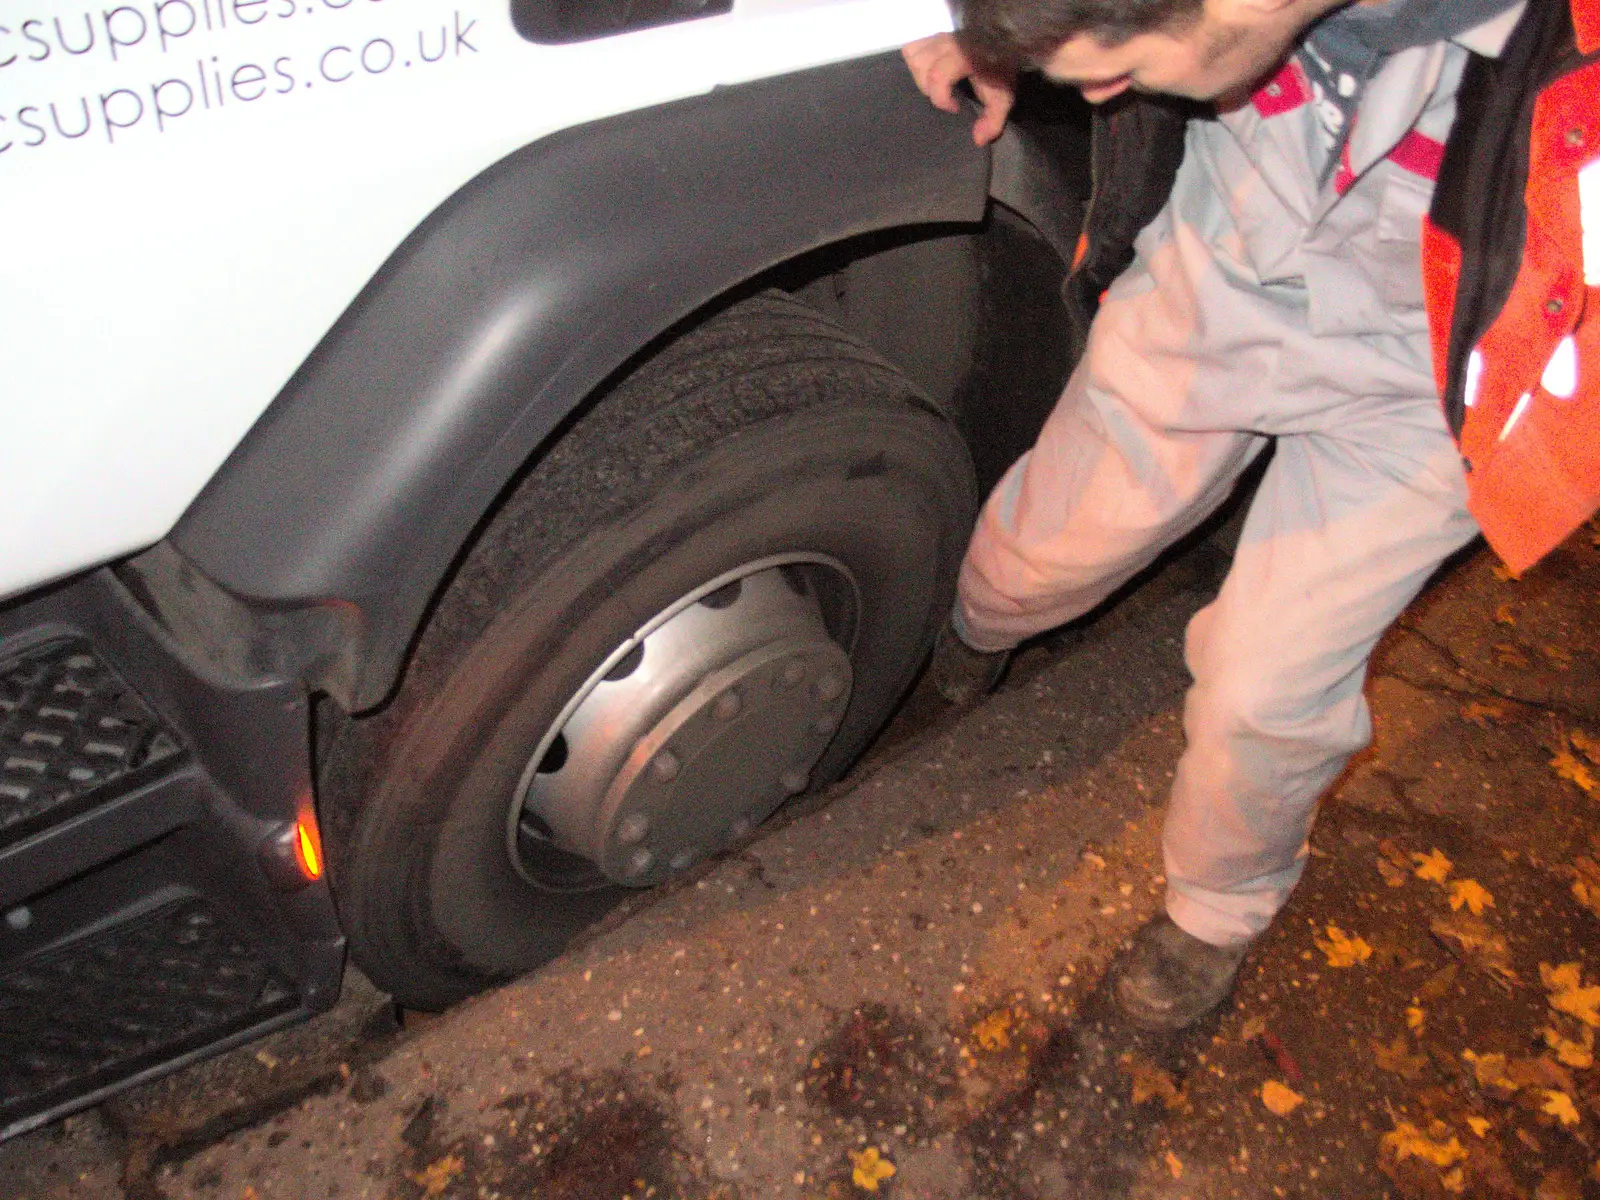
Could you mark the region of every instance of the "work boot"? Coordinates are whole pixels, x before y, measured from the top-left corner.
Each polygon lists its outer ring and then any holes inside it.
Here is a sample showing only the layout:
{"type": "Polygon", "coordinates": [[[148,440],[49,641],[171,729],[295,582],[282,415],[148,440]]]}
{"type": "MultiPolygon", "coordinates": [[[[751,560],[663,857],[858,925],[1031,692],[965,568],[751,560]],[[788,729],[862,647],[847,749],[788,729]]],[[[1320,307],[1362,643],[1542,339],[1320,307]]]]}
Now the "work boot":
{"type": "Polygon", "coordinates": [[[1121,1013],[1135,1025],[1150,1032],[1172,1032],[1183,1029],[1215,1009],[1228,996],[1248,948],[1248,944],[1220,947],[1201,941],[1178,927],[1164,912],[1139,929],[1131,947],[1121,953],[1111,966],[1112,994],[1121,1013]]]}
{"type": "Polygon", "coordinates": [[[986,652],[973,649],[962,640],[948,620],[937,635],[930,667],[936,689],[945,702],[956,707],[967,707],[994,690],[1002,679],[1013,651],[986,652]]]}

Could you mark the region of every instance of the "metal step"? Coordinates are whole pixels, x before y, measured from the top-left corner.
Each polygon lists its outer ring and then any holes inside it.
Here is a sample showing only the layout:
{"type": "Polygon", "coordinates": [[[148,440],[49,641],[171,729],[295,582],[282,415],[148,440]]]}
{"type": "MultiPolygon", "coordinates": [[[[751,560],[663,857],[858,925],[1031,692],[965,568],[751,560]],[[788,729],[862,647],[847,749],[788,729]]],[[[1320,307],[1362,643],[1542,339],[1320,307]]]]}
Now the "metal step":
{"type": "Polygon", "coordinates": [[[0,976],[0,1134],[16,1133],[67,1102],[93,1095],[298,1009],[298,996],[249,942],[237,936],[204,898],[175,886],[162,897],[111,926],[9,965],[0,976]]]}
{"type": "Polygon", "coordinates": [[[14,843],[95,803],[95,794],[140,767],[179,752],[179,741],[149,707],[110,669],[83,638],[65,638],[38,645],[0,663],[0,847],[14,843]]]}

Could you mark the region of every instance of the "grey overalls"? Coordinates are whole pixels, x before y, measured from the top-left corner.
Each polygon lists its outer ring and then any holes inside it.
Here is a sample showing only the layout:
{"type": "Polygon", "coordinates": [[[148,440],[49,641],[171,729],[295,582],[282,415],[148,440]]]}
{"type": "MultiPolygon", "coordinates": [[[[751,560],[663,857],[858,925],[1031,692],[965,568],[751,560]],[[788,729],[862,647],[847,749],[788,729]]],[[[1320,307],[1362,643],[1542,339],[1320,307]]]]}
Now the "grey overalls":
{"type": "MultiPolygon", "coordinates": [[[[1250,510],[1235,561],[1216,600],[1192,619],[1185,658],[1195,681],[1184,706],[1187,743],[1172,789],[1164,837],[1168,911],[1179,926],[1212,944],[1238,943],[1262,931],[1300,878],[1317,799],[1372,732],[1362,684],[1373,644],[1443,559],[1475,535],[1460,463],[1432,379],[1418,244],[1467,52],[1458,43],[1439,42],[1390,56],[1366,88],[1338,169],[1330,169],[1306,74],[1293,63],[1238,109],[1191,123],[1172,198],[1136,241],[1136,261],[1110,288],[1091,330],[1087,350],[1033,449],[1016,463],[987,501],[961,573],[956,628],[977,649],[999,650],[1088,612],[1213,511],[1272,437],[1278,446],[1250,510]]],[[[1457,39],[1494,54],[1515,14],[1457,39]]]]}

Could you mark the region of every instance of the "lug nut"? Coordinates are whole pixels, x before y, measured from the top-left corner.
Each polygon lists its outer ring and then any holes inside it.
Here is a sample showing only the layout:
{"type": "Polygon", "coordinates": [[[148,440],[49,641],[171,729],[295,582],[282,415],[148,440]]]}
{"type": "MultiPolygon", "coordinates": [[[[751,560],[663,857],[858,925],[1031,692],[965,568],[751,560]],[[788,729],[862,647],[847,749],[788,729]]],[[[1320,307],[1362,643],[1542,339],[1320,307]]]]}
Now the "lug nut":
{"type": "Polygon", "coordinates": [[[807,674],[807,665],[804,659],[790,659],[785,665],[781,675],[782,684],[792,687],[803,682],[807,674]]]}
{"type": "Polygon", "coordinates": [[[646,848],[636,849],[628,858],[626,874],[630,877],[636,877],[643,874],[653,866],[655,860],[653,852],[646,848]]]}
{"type": "Polygon", "coordinates": [[[624,845],[633,845],[643,840],[649,829],[649,817],[642,813],[633,813],[628,815],[619,823],[616,836],[618,841],[624,845]]]}
{"type": "Polygon", "coordinates": [[[804,792],[809,783],[808,774],[797,769],[791,769],[784,772],[780,777],[780,785],[787,794],[794,795],[804,792]]]}
{"type": "Polygon", "coordinates": [[[655,757],[652,763],[652,768],[657,779],[663,782],[669,782],[676,778],[681,768],[681,763],[675,754],[670,750],[662,750],[655,757]]]}
{"type": "Polygon", "coordinates": [[[829,702],[839,697],[844,691],[844,682],[835,675],[831,673],[820,678],[813,687],[818,699],[824,702],[829,702]]]}
{"type": "Polygon", "coordinates": [[[737,691],[729,690],[718,697],[714,705],[714,714],[717,719],[724,721],[733,719],[742,710],[742,701],[737,691]]]}

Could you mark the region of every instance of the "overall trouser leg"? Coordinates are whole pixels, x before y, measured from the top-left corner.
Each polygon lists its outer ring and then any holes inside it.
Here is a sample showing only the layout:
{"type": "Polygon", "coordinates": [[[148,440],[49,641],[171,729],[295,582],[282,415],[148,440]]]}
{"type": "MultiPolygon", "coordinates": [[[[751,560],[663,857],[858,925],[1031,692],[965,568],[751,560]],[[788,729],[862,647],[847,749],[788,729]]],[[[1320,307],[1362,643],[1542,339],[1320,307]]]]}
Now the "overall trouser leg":
{"type": "Polygon", "coordinates": [[[1170,798],[1163,841],[1170,916],[1185,931],[1217,946],[1242,942],[1264,930],[1300,877],[1317,802],[1354,753],[1369,744],[1372,724],[1363,691],[1368,659],[1377,640],[1442,561],[1477,532],[1465,508],[1465,480],[1436,399],[1425,394],[1409,404],[1391,403],[1379,419],[1355,420],[1333,432],[1283,436],[1251,507],[1236,557],[1216,601],[1193,618],[1186,637],[1186,659],[1195,681],[1185,702],[1186,751],[1180,760],[1170,798]]]}
{"type": "Polygon", "coordinates": [[[1089,612],[1215,510],[1268,440],[1244,430],[1180,428],[1181,417],[1193,409],[1193,312],[1188,289],[1169,282],[1160,289],[1142,262],[1118,280],[1093,327],[1088,349],[1032,448],[1003,477],[984,506],[960,572],[954,624],[962,639],[977,650],[998,651],[1089,612]]]}

